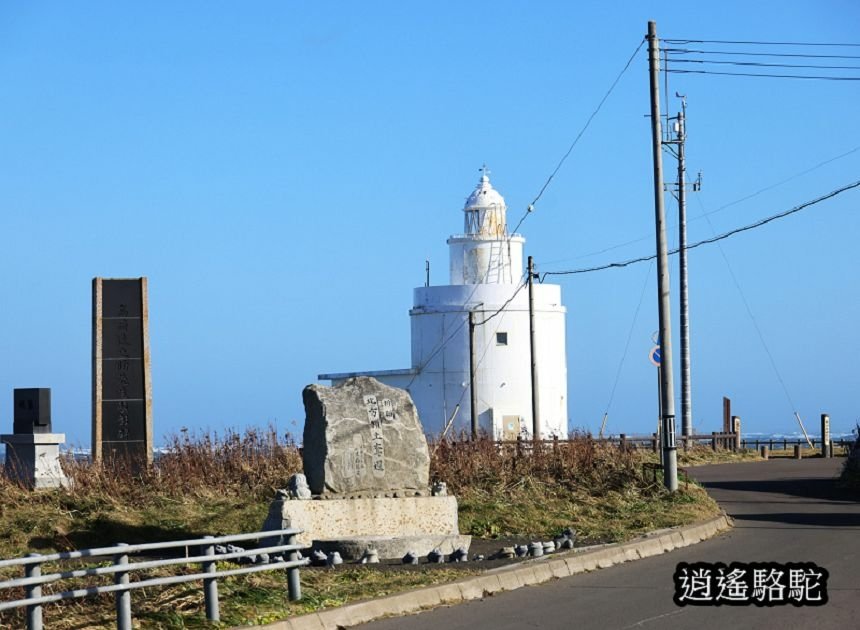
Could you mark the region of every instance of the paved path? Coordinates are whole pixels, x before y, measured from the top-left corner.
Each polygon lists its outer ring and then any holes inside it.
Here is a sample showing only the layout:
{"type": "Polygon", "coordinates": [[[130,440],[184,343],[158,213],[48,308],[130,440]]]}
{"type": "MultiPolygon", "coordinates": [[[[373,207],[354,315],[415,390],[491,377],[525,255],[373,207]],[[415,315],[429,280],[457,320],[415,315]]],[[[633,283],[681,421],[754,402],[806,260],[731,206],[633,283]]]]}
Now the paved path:
{"type": "Polygon", "coordinates": [[[860,628],[860,503],[835,489],[834,482],[844,459],[782,460],[696,467],[690,470],[735,521],[733,530],[702,543],[661,555],[536,586],[523,588],[452,607],[441,608],[414,616],[385,620],[361,626],[367,630],[474,630],[487,627],[496,630],[518,630],[526,628],[567,629],[623,629],[644,628],[709,630],[750,628],[765,629],[813,628],[817,630],[860,628]],[[738,561],[812,562],[829,570],[829,603],[823,607],[678,607],[671,601],[674,590],[672,578],[677,562],[729,562],[738,561]]]}

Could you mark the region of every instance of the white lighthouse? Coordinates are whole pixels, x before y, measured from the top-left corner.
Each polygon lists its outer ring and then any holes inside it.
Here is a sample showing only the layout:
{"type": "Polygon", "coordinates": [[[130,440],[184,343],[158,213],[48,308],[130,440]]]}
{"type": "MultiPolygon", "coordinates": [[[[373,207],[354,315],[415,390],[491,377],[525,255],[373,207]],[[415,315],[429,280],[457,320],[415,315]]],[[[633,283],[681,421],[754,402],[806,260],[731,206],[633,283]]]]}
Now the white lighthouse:
{"type": "MultiPolygon", "coordinates": [[[[464,231],[447,239],[450,250],[450,285],[416,287],[411,311],[411,369],[325,374],[318,376],[335,384],[354,376],[373,376],[384,383],[409,390],[425,429],[430,435],[453,434],[471,430],[470,358],[475,364],[475,391],[479,428],[496,439],[511,439],[532,433],[529,303],[522,253],[525,238],[508,232],[505,200],[492,186],[485,168],[482,177],[464,205],[464,231]],[[470,344],[470,312],[474,326],[474,341],[470,344]]],[[[538,370],[538,402],[542,437],[567,436],[567,378],[565,350],[565,313],[559,285],[533,284],[535,319],[535,354],[538,370]]]]}

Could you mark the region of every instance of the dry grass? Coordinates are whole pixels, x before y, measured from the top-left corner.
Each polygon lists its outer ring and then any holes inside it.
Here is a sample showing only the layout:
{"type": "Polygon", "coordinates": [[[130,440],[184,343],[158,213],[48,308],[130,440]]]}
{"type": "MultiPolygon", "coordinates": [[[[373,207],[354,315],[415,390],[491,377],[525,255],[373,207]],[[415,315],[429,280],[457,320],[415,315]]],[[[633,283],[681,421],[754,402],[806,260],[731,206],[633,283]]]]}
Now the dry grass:
{"type": "MultiPolygon", "coordinates": [[[[0,476],[0,557],[16,557],[35,550],[43,553],[115,544],[159,541],[259,530],[276,489],[284,486],[290,476],[301,469],[300,451],[289,436],[280,436],[271,429],[214,435],[183,432],[170,438],[165,452],[151,468],[135,473],[125,462],[115,461],[98,465],[68,460],[63,465],[72,483],[70,488],[32,493],[0,476]]],[[[597,443],[584,434],[567,443],[517,451],[514,446],[502,448],[488,440],[442,442],[431,445],[431,476],[444,481],[460,501],[460,531],[484,537],[528,536],[547,537],[570,525],[587,541],[621,540],[651,529],[687,523],[714,514],[717,506],[694,484],[682,484],[682,491],[671,496],[644,474],[645,453],[597,443]]],[[[302,571],[304,598],[301,603],[288,603],[283,573],[271,572],[219,581],[222,598],[222,619],[230,625],[262,623],[351,601],[459,578],[477,570],[474,566],[428,571],[397,571],[355,566],[333,571],[302,571]]],[[[133,593],[134,616],[144,628],[206,627],[199,583],[133,593]]],[[[47,605],[44,615],[51,627],[59,629],[113,627],[111,595],[47,605]]],[[[0,627],[20,627],[23,617],[21,611],[0,614],[0,627]]],[[[21,592],[1,591],[1,599],[20,598],[21,592]]],[[[98,582],[62,582],[63,589],[98,582]]],[[[19,576],[17,571],[0,571],[0,579],[19,576]]]]}
{"type": "Polygon", "coordinates": [[[638,481],[641,459],[635,450],[621,451],[618,447],[597,442],[587,435],[578,434],[556,445],[545,443],[516,445],[512,443],[500,445],[486,438],[473,441],[462,440],[456,441],[443,440],[432,445],[431,478],[445,481],[455,495],[472,488],[487,488],[502,489],[527,478],[570,488],[587,487],[596,491],[621,488],[638,481]]]}
{"type": "Polygon", "coordinates": [[[70,550],[120,542],[133,543],[194,537],[205,534],[228,533],[259,528],[275,490],[284,486],[290,475],[302,468],[297,448],[289,436],[280,436],[271,428],[267,430],[249,430],[243,434],[229,431],[222,436],[183,433],[169,438],[165,452],[154,466],[134,473],[126,461],[118,460],[95,464],[66,458],[62,465],[71,483],[69,488],[32,493],[0,475],[0,490],[4,498],[0,508],[0,556],[8,557],[32,550],[70,550]]]}
{"type": "Polygon", "coordinates": [[[545,537],[557,534],[567,527],[576,528],[582,541],[600,542],[624,540],[651,529],[683,524],[718,514],[719,509],[700,487],[690,483],[682,483],[680,492],[674,495],[667,493],[652,475],[642,474],[651,455],[643,450],[630,449],[622,451],[618,446],[597,442],[587,435],[574,435],[568,442],[548,444],[499,445],[487,439],[475,441],[443,441],[433,445],[434,455],[431,459],[431,477],[446,482],[460,502],[460,531],[481,537],[545,537]]]}

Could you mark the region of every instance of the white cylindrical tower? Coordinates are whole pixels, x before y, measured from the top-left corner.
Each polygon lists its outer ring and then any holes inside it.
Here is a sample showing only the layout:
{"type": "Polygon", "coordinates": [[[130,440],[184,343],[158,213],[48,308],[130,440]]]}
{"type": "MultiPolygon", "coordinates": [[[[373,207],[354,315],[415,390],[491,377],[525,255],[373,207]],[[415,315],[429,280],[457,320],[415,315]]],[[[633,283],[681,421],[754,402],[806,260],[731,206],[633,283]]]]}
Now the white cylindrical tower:
{"type": "MultiPolygon", "coordinates": [[[[521,434],[529,436],[532,428],[528,297],[523,270],[523,237],[508,232],[505,200],[491,185],[487,172],[484,168],[483,174],[464,206],[464,234],[451,236],[448,240],[450,251],[450,285],[423,287],[414,290],[414,305],[410,312],[412,327],[412,369],[417,374],[409,388],[428,433],[469,431],[471,418],[470,374],[469,313],[473,313],[476,328],[475,341],[476,381],[479,427],[497,439],[512,439],[521,434]]],[[[535,285],[536,351],[539,374],[539,401],[543,437],[567,435],[567,385],[565,343],[565,313],[559,285],[535,285]]]]}

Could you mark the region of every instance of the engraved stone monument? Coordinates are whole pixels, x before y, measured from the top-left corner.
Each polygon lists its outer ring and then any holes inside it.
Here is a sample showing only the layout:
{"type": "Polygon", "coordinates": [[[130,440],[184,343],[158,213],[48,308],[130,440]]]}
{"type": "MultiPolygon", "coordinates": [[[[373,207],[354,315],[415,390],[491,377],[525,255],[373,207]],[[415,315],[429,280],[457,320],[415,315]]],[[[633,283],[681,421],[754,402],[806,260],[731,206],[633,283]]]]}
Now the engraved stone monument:
{"type": "Polygon", "coordinates": [[[0,435],[0,440],[6,444],[5,470],[9,478],[16,479],[33,489],[52,488],[68,485],[68,481],[62,469],[59,459],[59,445],[65,441],[65,434],[52,434],[51,411],[51,390],[47,388],[14,389],[13,434],[0,435]]]}
{"type": "Polygon", "coordinates": [[[93,278],[93,395],[92,450],[94,459],[98,461],[111,456],[129,457],[139,462],[151,463],[153,452],[152,404],[148,323],[147,278],[113,279],[93,278]]]}
{"type": "Polygon", "coordinates": [[[398,493],[402,496],[428,493],[429,454],[425,437],[414,404],[406,391],[387,386],[372,378],[351,378],[338,387],[331,388],[312,384],[302,392],[306,414],[303,438],[303,464],[309,487],[314,494],[350,494],[363,493],[381,495],[398,493]]]}
{"type": "Polygon", "coordinates": [[[305,531],[299,537],[299,543],[327,552],[337,551],[346,560],[359,560],[368,548],[375,549],[381,559],[401,558],[410,549],[423,556],[437,548],[448,554],[460,547],[468,548],[472,538],[458,533],[457,501],[455,496],[432,496],[429,485],[429,453],[425,436],[414,404],[408,392],[385,385],[370,377],[355,377],[332,388],[312,384],[302,391],[306,414],[303,441],[303,465],[312,500],[301,500],[295,492],[281,491],[271,506],[264,529],[299,528],[305,531]]]}

